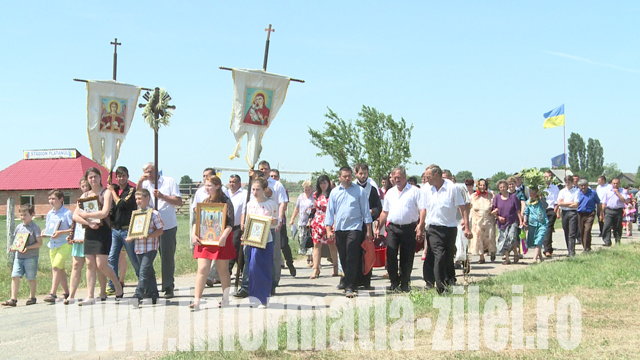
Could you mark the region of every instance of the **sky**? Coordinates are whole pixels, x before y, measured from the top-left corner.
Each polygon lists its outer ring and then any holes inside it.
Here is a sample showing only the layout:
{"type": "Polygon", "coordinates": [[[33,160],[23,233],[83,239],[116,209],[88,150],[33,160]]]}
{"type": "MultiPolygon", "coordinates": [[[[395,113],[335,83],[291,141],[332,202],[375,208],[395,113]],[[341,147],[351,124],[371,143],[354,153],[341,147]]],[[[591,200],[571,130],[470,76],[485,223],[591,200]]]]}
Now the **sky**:
{"type": "MultiPolygon", "coordinates": [[[[543,129],[543,113],[565,103],[566,137],[572,132],[599,140],[604,149],[605,163],[616,163],[625,172],[637,172],[640,157],[634,152],[639,113],[640,48],[636,46],[639,35],[640,3],[633,1],[400,1],[242,1],[148,1],[75,2],[15,1],[4,4],[0,19],[0,123],[4,126],[0,156],[0,170],[22,159],[22,150],[74,148],[90,158],[87,125],[86,85],[71,79],[111,80],[114,37],[123,45],[118,47],[118,81],[145,87],[165,87],[177,108],[169,126],[159,131],[159,166],[167,176],[199,179],[205,167],[249,168],[243,158],[228,160],[236,142],[229,128],[233,96],[231,72],[220,70],[218,66],[261,69],[267,26],[273,24],[267,71],[307,81],[290,83],[285,102],[264,137],[262,157],[275,169],[313,172],[334,167],[330,158],[317,156],[318,149],[311,145],[307,128],[322,129],[329,107],[344,119],[355,119],[364,104],[414,125],[411,142],[412,159],[423,164],[408,166],[408,174],[420,174],[426,165],[435,163],[454,172],[470,170],[476,178],[487,177],[499,171],[514,172],[526,167],[549,167],[551,157],[563,153],[563,128],[543,129]]],[[[153,133],[138,109],[117,163],[128,167],[133,181],[142,174],[142,164],[153,160],[153,133]]],[[[306,175],[282,175],[289,180],[302,180],[306,175]]]]}

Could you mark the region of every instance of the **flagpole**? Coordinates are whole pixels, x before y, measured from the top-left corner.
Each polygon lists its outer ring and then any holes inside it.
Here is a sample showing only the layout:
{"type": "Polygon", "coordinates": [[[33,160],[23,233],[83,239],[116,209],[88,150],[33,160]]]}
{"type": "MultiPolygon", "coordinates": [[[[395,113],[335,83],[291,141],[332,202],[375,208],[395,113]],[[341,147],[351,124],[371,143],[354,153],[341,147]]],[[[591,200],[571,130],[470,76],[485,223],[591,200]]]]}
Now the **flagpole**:
{"type": "Polygon", "coordinates": [[[565,116],[565,123],[563,126],[563,145],[564,149],[563,151],[564,161],[564,165],[565,173],[564,175],[566,179],[567,173],[567,163],[566,144],[566,114],[565,116]]]}

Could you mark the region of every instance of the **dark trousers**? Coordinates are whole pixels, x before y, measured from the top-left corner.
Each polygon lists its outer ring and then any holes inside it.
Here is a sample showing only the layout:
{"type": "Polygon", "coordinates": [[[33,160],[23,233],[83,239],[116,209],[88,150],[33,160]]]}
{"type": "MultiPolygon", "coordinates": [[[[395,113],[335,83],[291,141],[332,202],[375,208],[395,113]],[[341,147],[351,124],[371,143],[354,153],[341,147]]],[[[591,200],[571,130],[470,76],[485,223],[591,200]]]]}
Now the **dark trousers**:
{"type": "Polygon", "coordinates": [[[335,231],[336,245],[343,269],[344,275],[341,279],[341,284],[344,286],[345,290],[356,290],[355,282],[358,271],[361,271],[361,258],[362,250],[361,246],[362,240],[362,231],[354,230],[349,231],[335,231]]]}
{"type": "Polygon", "coordinates": [[[584,212],[582,213],[578,213],[578,224],[579,232],[582,238],[582,245],[584,250],[591,250],[592,235],[591,234],[593,223],[595,219],[596,212],[594,211],[589,213],[584,212]]]}
{"type": "MultiPolygon", "coordinates": [[[[242,229],[241,231],[240,225],[236,225],[238,226],[233,226],[232,230],[233,232],[233,242],[236,252],[236,254],[239,254],[239,252],[241,245],[242,229]]],[[[236,259],[231,259],[229,262],[229,268],[230,274],[233,274],[232,270],[236,261],[236,259]]]]}
{"type": "Polygon", "coordinates": [[[137,260],[140,266],[139,270],[138,283],[136,288],[134,298],[142,299],[145,295],[153,299],[157,299],[159,296],[155,271],[153,265],[154,260],[157,254],[156,249],[142,254],[137,254],[137,260]]]}
{"type": "Polygon", "coordinates": [[[609,246],[612,244],[611,239],[611,231],[613,231],[616,243],[620,243],[620,240],[622,236],[622,221],[623,209],[614,209],[608,208],[605,209],[604,224],[603,233],[602,235],[605,246],[609,246]]]}
{"type": "Polygon", "coordinates": [[[409,286],[416,246],[416,230],[417,222],[405,225],[398,225],[391,223],[387,227],[387,268],[392,287],[400,286],[405,287],[409,286]],[[400,253],[400,269],[398,269],[398,253],[400,253]]]}
{"type": "Polygon", "coordinates": [[[174,287],[175,258],[176,244],[176,239],[177,227],[165,230],[160,237],[159,246],[159,250],[161,258],[162,280],[162,291],[173,291],[174,287]]]}
{"type": "MultiPolygon", "coordinates": [[[[369,288],[371,283],[372,270],[368,272],[365,276],[363,273],[363,265],[361,260],[361,264],[358,268],[355,285],[356,287],[363,286],[366,288],[369,288]]],[[[366,235],[366,224],[363,224],[363,230],[361,233],[361,238],[360,242],[361,244],[365,241],[366,235]]],[[[362,258],[364,255],[364,249],[360,246],[360,251],[362,258]]]]}
{"type": "Polygon", "coordinates": [[[456,281],[455,276],[454,258],[456,251],[455,241],[457,234],[457,227],[450,227],[430,225],[425,236],[428,243],[426,258],[423,264],[423,275],[428,287],[436,286],[438,292],[442,293],[447,286],[454,285],[456,281]]]}
{"type": "Polygon", "coordinates": [[[596,215],[598,219],[599,229],[599,236],[603,236],[604,222],[603,220],[600,220],[601,212],[601,207],[599,206],[597,206],[597,211],[596,215]]]}
{"type": "Polygon", "coordinates": [[[562,228],[563,226],[565,240],[569,256],[575,255],[575,246],[577,237],[578,229],[578,220],[577,211],[570,211],[562,210],[562,228]]]}
{"type": "Polygon", "coordinates": [[[285,223],[281,229],[281,250],[283,255],[285,259],[285,262],[288,267],[292,267],[293,265],[293,261],[291,249],[289,245],[289,240],[286,228],[286,224],[285,223]]]}
{"type": "Polygon", "coordinates": [[[555,224],[557,217],[556,213],[553,208],[551,208],[546,210],[546,214],[548,219],[548,225],[543,244],[544,244],[544,252],[552,254],[553,253],[552,238],[555,224]]]}

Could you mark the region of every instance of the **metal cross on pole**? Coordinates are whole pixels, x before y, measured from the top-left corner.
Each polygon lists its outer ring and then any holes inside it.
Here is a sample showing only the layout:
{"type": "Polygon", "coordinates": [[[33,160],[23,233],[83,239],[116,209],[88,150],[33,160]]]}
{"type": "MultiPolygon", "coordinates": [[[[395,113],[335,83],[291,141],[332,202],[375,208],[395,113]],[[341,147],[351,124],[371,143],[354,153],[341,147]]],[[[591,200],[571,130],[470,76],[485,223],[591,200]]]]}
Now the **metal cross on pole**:
{"type": "Polygon", "coordinates": [[[121,45],[122,44],[117,41],[117,38],[115,38],[114,42],[110,42],[111,45],[114,45],[113,67],[113,78],[114,82],[116,80],[117,68],[117,46],[121,45]]]}
{"type": "Polygon", "coordinates": [[[263,69],[265,72],[267,68],[268,54],[269,50],[270,38],[271,32],[275,32],[275,29],[272,29],[272,25],[270,24],[269,23],[269,27],[264,29],[268,32],[266,43],[265,46],[265,51],[263,65],[263,69]]]}

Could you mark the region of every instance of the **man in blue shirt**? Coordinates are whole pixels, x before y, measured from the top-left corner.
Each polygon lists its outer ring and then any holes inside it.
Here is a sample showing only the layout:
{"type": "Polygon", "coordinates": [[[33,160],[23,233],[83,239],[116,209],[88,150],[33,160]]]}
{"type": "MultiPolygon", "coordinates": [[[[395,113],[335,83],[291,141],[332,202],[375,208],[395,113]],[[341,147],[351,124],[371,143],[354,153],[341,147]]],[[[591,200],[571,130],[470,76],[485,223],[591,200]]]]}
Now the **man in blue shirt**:
{"type": "Polygon", "coordinates": [[[352,169],[348,167],[342,167],[339,172],[340,185],[332,191],[328,201],[325,222],[327,230],[327,239],[335,238],[341,263],[343,266],[344,274],[337,289],[345,289],[346,297],[351,298],[355,296],[355,281],[361,262],[362,225],[366,223],[366,235],[363,241],[372,241],[373,235],[371,224],[372,220],[370,212],[368,199],[363,188],[352,183],[352,169]]]}
{"type": "Polygon", "coordinates": [[[585,178],[578,181],[578,185],[580,189],[579,200],[577,211],[578,213],[578,228],[582,238],[583,251],[587,252],[591,251],[591,229],[595,220],[596,210],[600,202],[597,192],[588,187],[588,182],[585,178]]]}

